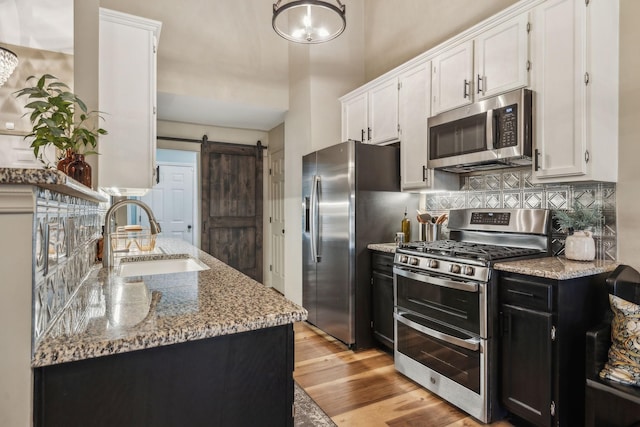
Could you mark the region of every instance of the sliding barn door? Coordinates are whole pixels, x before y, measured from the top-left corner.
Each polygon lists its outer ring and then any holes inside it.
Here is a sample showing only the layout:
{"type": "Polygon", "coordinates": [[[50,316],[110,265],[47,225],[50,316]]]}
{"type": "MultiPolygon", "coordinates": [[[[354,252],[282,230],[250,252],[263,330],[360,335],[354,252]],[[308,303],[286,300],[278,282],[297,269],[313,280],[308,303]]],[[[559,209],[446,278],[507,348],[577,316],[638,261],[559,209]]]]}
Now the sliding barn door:
{"type": "Polygon", "coordinates": [[[259,142],[257,146],[247,146],[210,142],[203,142],[201,155],[202,159],[202,214],[203,224],[201,244],[202,249],[215,257],[262,283],[263,257],[262,251],[263,243],[262,217],[263,203],[263,148],[259,142]]]}

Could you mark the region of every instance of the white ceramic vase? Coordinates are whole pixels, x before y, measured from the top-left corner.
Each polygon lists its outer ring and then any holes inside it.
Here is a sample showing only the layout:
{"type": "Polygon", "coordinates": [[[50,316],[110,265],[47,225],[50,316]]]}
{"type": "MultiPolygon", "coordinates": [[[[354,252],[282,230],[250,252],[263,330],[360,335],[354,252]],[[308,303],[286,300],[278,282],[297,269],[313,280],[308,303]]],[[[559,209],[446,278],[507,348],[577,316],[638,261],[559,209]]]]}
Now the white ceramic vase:
{"type": "Polygon", "coordinates": [[[565,245],[565,255],[567,259],[581,261],[590,261],[595,259],[595,244],[591,231],[575,231],[574,233],[566,238],[565,245]]]}

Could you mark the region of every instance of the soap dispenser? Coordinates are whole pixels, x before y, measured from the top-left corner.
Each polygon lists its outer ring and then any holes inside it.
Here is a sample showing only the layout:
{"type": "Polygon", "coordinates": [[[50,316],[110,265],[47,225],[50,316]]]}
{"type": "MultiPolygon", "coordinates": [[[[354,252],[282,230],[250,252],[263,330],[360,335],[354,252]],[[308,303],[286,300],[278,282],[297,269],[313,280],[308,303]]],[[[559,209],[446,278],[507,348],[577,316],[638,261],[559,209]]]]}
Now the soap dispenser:
{"type": "Polygon", "coordinates": [[[410,242],[411,230],[411,224],[410,220],[407,216],[407,208],[405,207],[404,217],[403,218],[401,222],[401,229],[404,234],[404,241],[406,242],[410,242]]]}

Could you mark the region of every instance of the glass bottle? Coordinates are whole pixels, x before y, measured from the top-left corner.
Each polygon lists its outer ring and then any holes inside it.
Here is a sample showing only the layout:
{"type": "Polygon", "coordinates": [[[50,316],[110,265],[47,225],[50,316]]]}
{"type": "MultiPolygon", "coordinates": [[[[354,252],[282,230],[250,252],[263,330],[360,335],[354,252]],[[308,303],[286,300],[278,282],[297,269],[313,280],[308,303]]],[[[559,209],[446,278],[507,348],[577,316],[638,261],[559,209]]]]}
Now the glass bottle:
{"type": "Polygon", "coordinates": [[[405,208],[404,216],[401,223],[401,229],[404,234],[405,242],[410,242],[411,230],[411,224],[410,220],[407,216],[407,209],[405,208]]]}

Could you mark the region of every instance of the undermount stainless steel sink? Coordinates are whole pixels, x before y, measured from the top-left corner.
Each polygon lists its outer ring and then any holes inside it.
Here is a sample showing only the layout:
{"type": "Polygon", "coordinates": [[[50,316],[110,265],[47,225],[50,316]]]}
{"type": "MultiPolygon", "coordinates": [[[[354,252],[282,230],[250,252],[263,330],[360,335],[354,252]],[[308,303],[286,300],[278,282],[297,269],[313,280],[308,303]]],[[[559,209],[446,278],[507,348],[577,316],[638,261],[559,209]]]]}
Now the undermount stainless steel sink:
{"type": "Polygon", "coordinates": [[[191,257],[184,257],[180,258],[172,258],[168,259],[164,258],[148,260],[140,260],[121,262],[118,268],[118,276],[123,277],[164,274],[200,271],[209,269],[209,267],[201,262],[191,257]]]}

